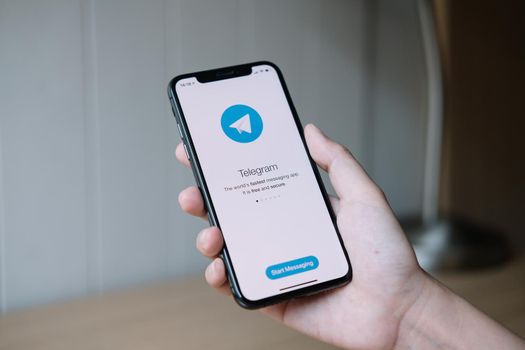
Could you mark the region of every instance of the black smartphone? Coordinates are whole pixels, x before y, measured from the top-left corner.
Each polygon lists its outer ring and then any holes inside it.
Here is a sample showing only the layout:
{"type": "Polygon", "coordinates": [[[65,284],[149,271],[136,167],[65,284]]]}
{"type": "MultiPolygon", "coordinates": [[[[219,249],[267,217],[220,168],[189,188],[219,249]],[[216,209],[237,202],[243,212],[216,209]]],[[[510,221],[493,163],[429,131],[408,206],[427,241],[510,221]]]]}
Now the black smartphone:
{"type": "Polygon", "coordinates": [[[272,62],[257,62],[181,75],[174,78],[169,84],[168,93],[186,153],[204,200],[211,225],[221,227],[225,243],[222,255],[231,289],[236,301],[243,307],[253,309],[340,286],[350,281],[352,274],[350,261],[337,227],[335,217],[315,163],[310,156],[304,139],[303,130],[287,89],[281,71],[272,62]]]}

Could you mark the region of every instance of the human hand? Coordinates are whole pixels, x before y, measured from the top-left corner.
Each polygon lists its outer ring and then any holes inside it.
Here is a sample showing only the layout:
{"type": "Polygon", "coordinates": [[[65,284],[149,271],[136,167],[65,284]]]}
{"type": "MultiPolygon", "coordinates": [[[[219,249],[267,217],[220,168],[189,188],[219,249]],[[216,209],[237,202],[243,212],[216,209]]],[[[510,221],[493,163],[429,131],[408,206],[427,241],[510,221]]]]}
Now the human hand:
{"type": "MultiPolygon", "coordinates": [[[[318,128],[307,124],[305,131],[307,145],[314,160],[323,170],[327,171],[338,197],[332,199],[332,205],[337,217],[337,224],[352,262],[353,280],[347,286],[309,297],[294,299],[262,309],[263,312],[291,327],[326,342],[343,347],[365,349],[392,348],[396,343],[403,317],[416,301],[427,284],[428,278],[418,265],[414,252],[397,221],[383,194],[353,157],[345,148],[324,136],[318,128]]],[[[226,294],[231,293],[227,281],[224,264],[218,256],[223,246],[222,234],[217,227],[210,227],[201,231],[197,238],[197,247],[200,252],[213,260],[206,270],[205,275],[208,284],[226,294]]],[[[190,187],[180,192],[179,201],[182,209],[189,214],[206,219],[207,217],[200,191],[195,187],[190,187]]],[[[190,166],[180,143],[176,151],[177,159],[186,166],[190,166]]]]}

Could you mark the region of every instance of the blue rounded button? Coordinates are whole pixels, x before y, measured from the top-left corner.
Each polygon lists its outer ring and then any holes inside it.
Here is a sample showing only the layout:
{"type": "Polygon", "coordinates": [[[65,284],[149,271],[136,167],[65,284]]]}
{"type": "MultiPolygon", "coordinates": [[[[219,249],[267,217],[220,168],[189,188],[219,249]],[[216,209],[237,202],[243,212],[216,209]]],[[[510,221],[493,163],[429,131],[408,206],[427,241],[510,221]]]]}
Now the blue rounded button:
{"type": "Polygon", "coordinates": [[[266,275],[268,278],[273,280],[297,274],[316,269],[319,265],[318,259],[314,256],[309,256],[301,258],[281,263],[269,266],[266,270],[266,275]]]}
{"type": "Polygon", "coordinates": [[[263,122],[258,112],[254,109],[246,105],[239,104],[231,106],[224,111],[221,118],[221,126],[223,131],[227,137],[236,142],[243,143],[249,143],[255,141],[261,134],[263,130],[263,122]]]}

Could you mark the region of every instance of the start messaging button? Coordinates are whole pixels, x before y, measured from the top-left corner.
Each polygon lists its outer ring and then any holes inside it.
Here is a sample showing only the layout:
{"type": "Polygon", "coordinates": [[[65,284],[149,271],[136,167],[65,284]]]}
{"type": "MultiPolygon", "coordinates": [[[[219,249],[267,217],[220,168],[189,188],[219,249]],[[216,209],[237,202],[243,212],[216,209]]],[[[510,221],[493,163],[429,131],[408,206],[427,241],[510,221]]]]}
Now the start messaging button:
{"type": "Polygon", "coordinates": [[[314,256],[309,256],[301,258],[269,266],[266,270],[266,275],[268,278],[273,280],[308,271],[316,269],[319,265],[318,259],[314,256]]]}

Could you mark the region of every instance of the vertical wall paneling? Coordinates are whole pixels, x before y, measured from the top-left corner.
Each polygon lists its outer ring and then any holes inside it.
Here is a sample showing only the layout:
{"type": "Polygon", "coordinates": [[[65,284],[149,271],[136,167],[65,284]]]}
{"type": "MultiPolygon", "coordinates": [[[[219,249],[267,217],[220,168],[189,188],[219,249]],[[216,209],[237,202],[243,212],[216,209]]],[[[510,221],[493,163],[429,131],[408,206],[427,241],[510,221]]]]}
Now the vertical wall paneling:
{"type": "MultiPolygon", "coordinates": [[[[205,225],[196,219],[187,217],[181,210],[178,203],[178,195],[180,190],[192,184],[193,180],[191,170],[187,169],[176,161],[174,154],[176,146],[180,140],[175,121],[165,91],[163,95],[165,110],[165,117],[167,145],[166,149],[167,181],[166,187],[168,240],[168,255],[169,275],[175,277],[181,277],[188,276],[192,271],[201,270],[206,261],[192,253],[194,245],[195,229],[200,229],[200,225],[205,225]]],[[[184,32],[182,20],[182,0],[166,0],[164,15],[164,38],[165,72],[163,87],[166,88],[171,78],[183,73],[182,67],[183,53],[182,37],[184,32]]]]}
{"type": "MultiPolygon", "coordinates": [[[[4,201],[5,194],[4,193],[3,168],[3,135],[5,126],[4,123],[4,118],[2,118],[2,114],[0,114],[0,314],[6,311],[7,306],[6,297],[5,267],[6,261],[5,232],[6,228],[5,224],[4,201]]],[[[6,10],[6,6],[5,2],[0,2],[0,47],[3,51],[3,44],[6,39],[6,28],[4,26],[4,18],[6,10]]],[[[0,104],[4,101],[7,96],[7,86],[0,84],[0,104]]],[[[0,67],[4,67],[6,63],[4,60],[5,55],[0,55],[0,67]]],[[[0,113],[3,112],[1,105],[0,107],[0,113]]]]}
{"type": "MultiPolygon", "coordinates": [[[[7,306],[6,295],[5,267],[6,261],[5,257],[6,252],[5,241],[5,226],[4,203],[3,175],[3,166],[2,155],[3,151],[2,140],[2,132],[3,128],[2,121],[0,118],[0,314],[6,311],[7,306]]],[[[1,21],[1,14],[0,19],[1,21]]],[[[1,12],[1,6],[0,9],[1,12]]]]}
{"type": "Polygon", "coordinates": [[[373,41],[375,46],[374,77],[372,92],[373,115],[372,113],[373,128],[372,143],[374,147],[372,170],[371,174],[388,196],[390,203],[398,215],[403,216],[420,215],[422,203],[422,188],[426,125],[426,75],[424,67],[424,59],[416,3],[412,0],[403,0],[397,1],[379,0],[376,11],[376,36],[373,41]]]}
{"type": "MultiPolygon", "coordinates": [[[[7,97],[7,86],[4,84],[0,84],[0,314],[6,311],[7,307],[6,292],[6,252],[5,241],[6,231],[4,207],[4,200],[5,196],[3,175],[4,171],[3,166],[3,160],[4,140],[3,136],[5,128],[4,118],[2,116],[4,111],[1,106],[7,97]]],[[[6,23],[4,18],[7,10],[6,3],[2,1],[0,4],[0,50],[5,50],[4,43],[7,39],[6,37],[8,27],[4,25],[6,23]]],[[[2,72],[2,67],[6,67],[5,55],[0,55],[0,72],[2,72]]]]}
{"type": "Polygon", "coordinates": [[[82,113],[82,63],[80,3],[76,1],[46,1],[2,2],[1,18],[2,33],[0,46],[2,50],[0,67],[1,85],[0,100],[4,215],[4,249],[2,258],[4,262],[4,298],[7,310],[31,303],[50,301],[62,297],[83,294],[86,286],[84,160],[84,121],[82,113]]]}
{"type": "Polygon", "coordinates": [[[300,47],[298,52],[301,56],[301,60],[297,60],[297,64],[301,66],[303,80],[301,83],[303,96],[301,104],[301,115],[308,119],[304,121],[315,121],[318,125],[322,115],[321,106],[321,77],[324,69],[320,69],[321,65],[321,56],[323,40],[323,34],[321,26],[322,8],[322,2],[315,0],[303,1],[301,5],[298,5],[302,19],[307,28],[301,36],[300,47]]]}
{"type": "Polygon", "coordinates": [[[238,42],[237,26],[238,0],[232,0],[210,1],[208,0],[183,0],[181,9],[182,15],[181,21],[182,25],[182,69],[186,71],[192,71],[224,66],[234,63],[238,63],[238,42]]]}
{"type": "Polygon", "coordinates": [[[246,62],[251,62],[268,58],[265,56],[258,56],[256,53],[257,48],[254,22],[256,17],[256,0],[238,0],[237,23],[237,32],[238,38],[237,43],[238,47],[239,61],[246,62]]]}
{"type": "MultiPolygon", "coordinates": [[[[181,267],[184,265],[184,244],[185,240],[181,240],[179,232],[181,230],[179,217],[181,214],[177,202],[178,188],[182,187],[181,180],[177,173],[182,167],[176,162],[174,151],[179,140],[170,105],[169,105],[167,98],[164,103],[165,135],[167,141],[166,154],[167,177],[166,188],[167,228],[168,232],[167,241],[168,253],[167,258],[169,274],[170,277],[180,277],[184,275],[181,267]]],[[[170,80],[173,77],[180,71],[180,58],[181,54],[179,46],[181,32],[180,23],[180,0],[165,0],[163,4],[164,8],[163,22],[164,28],[163,32],[164,50],[164,85],[166,88],[170,80]]]]}
{"type": "Polygon", "coordinates": [[[100,151],[101,230],[103,239],[102,261],[105,287],[111,288],[159,278],[167,274],[166,215],[165,197],[166,169],[164,128],[165,124],[164,47],[163,1],[97,1],[95,11],[97,34],[98,93],[100,126],[100,151]]]}
{"type": "Polygon", "coordinates": [[[103,242],[100,223],[101,216],[100,165],[100,127],[98,93],[98,85],[97,38],[97,30],[95,12],[95,0],[82,0],[81,4],[83,44],[83,84],[84,98],[83,102],[85,141],[84,149],[86,170],[86,230],[87,282],[88,290],[99,292],[104,290],[102,260],[103,242]]]}
{"type": "Polygon", "coordinates": [[[420,48],[414,0],[391,2],[380,0],[284,0],[118,0],[32,1],[0,3],[0,212],[0,312],[23,306],[170,277],[183,277],[202,272],[207,262],[194,248],[196,234],[208,224],[182,213],[177,198],[180,190],[195,183],[191,172],[176,162],[173,152],[180,139],[166,94],[166,85],[175,74],[263,59],[275,62],[282,69],[302,123],[315,122],[330,136],[349,147],[387,192],[397,213],[420,213],[421,189],[415,185],[422,181],[425,116],[423,57],[420,48]]]}
{"type": "Polygon", "coordinates": [[[374,139],[374,119],[375,115],[374,102],[374,92],[373,88],[376,81],[376,51],[375,41],[377,28],[377,18],[378,0],[369,0],[361,3],[362,9],[362,34],[361,57],[362,61],[361,86],[362,95],[361,96],[361,108],[360,112],[362,120],[361,128],[362,138],[362,146],[359,159],[370,174],[373,173],[374,157],[375,146],[373,141],[374,139]]]}

